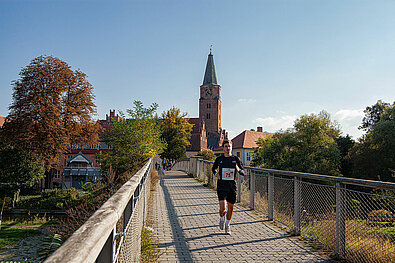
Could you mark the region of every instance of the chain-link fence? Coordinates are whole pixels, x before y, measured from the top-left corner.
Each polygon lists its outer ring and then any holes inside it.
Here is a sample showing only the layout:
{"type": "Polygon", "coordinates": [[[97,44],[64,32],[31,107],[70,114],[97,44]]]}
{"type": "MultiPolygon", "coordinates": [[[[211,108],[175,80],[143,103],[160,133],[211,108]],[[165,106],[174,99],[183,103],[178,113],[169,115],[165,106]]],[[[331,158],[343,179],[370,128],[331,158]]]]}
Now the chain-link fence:
{"type": "Polygon", "coordinates": [[[46,263],[61,262],[82,262],[86,263],[101,262],[139,262],[141,253],[141,235],[147,213],[148,200],[150,191],[151,169],[152,160],[149,160],[146,164],[105,203],[56,251],[45,261],[46,263]]]}
{"type": "MultiPolygon", "coordinates": [[[[346,259],[352,262],[395,262],[395,183],[389,183],[338,177],[246,167],[246,176],[238,176],[238,200],[241,204],[265,213],[269,219],[283,224],[292,233],[296,235],[302,235],[320,244],[325,248],[333,251],[338,258],[346,259]]],[[[192,174],[204,183],[216,188],[216,181],[211,172],[212,163],[195,157],[177,162],[173,168],[185,171],[192,174]]]]}

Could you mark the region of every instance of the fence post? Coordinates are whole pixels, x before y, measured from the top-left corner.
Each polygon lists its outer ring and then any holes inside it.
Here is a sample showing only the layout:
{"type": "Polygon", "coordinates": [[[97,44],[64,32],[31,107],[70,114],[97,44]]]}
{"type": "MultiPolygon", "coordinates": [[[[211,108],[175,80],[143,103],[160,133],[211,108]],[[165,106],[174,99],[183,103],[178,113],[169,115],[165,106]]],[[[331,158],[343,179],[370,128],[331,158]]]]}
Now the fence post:
{"type": "Polygon", "coordinates": [[[269,221],[273,221],[273,216],[274,198],[274,175],[271,173],[269,173],[268,180],[268,219],[269,221]]]}
{"type": "Polygon", "coordinates": [[[336,255],[340,258],[345,258],[345,246],[346,224],[345,203],[345,185],[342,183],[336,183],[336,255]]]}
{"type": "Polygon", "coordinates": [[[247,172],[248,175],[249,173],[250,181],[250,209],[253,210],[255,209],[255,180],[256,176],[252,170],[248,169],[247,172]]]}
{"type": "Polygon", "coordinates": [[[197,177],[198,179],[199,175],[198,177],[199,171],[199,158],[194,158],[196,159],[195,163],[196,161],[195,170],[195,177],[197,177]]]}
{"type": "Polygon", "coordinates": [[[115,252],[114,247],[115,241],[114,243],[115,233],[115,227],[111,232],[101,251],[96,260],[96,263],[106,263],[113,262],[114,252],[115,252]]]}
{"type": "Polygon", "coordinates": [[[294,176],[294,225],[295,235],[300,235],[301,231],[301,178],[296,176],[294,176]]]}
{"type": "Polygon", "coordinates": [[[236,202],[239,203],[241,202],[241,182],[242,178],[240,174],[237,174],[238,179],[237,182],[237,198],[236,202]]]}

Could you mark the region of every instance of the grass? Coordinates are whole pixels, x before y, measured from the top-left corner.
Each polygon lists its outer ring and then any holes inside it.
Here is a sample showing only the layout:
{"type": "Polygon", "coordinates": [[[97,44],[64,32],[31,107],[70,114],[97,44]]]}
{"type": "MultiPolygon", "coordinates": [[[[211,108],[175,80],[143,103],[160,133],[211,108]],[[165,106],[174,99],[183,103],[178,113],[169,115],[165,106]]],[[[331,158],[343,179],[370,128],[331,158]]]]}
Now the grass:
{"type": "Polygon", "coordinates": [[[0,249],[2,249],[8,246],[12,246],[14,245],[23,239],[27,238],[27,237],[39,235],[42,234],[40,230],[26,228],[10,227],[5,227],[0,229],[0,249]]]}
{"type": "Polygon", "coordinates": [[[158,241],[155,237],[152,227],[155,224],[152,213],[153,211],[153,204],[154,198],[153,193],[156,191],[157,185],[160,179],[157,171],[153,169],[151,172],[150,191],[150,195],[148,201],[148,207],[147,220],[145,221],[145,225],[142,230],[141,237],[141,262],[147,263],[150,262],[157,262],[161,254],[158,247],[159,246],[158,241]]]}
{"type": "Polygon", "coordinates": [[[29,217],[18,217],[6,220],[1,222],[0,237],[0,249],[1,249],[7,246],[11,246],[15,244],[21,240],[31,236],[33,236],[41,234],[41,230],[34,229],[41,226],[46,225],[54,224],[57,222],[51,217],[34,215],[29,217]],[[30,227],[32,226],[37,226],[34,228],[30,227]]]}

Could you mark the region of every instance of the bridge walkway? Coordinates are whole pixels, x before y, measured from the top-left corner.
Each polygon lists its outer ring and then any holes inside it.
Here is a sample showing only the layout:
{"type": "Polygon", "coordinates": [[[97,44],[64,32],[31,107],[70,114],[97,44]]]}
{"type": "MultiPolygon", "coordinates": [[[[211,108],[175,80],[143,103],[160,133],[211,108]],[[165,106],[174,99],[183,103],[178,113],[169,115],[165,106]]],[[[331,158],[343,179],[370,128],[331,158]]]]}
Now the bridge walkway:
{"type": "Polygon", "coordinates": [[[167,171],[161,174],[161,180],[155,193],[154,212],[154,219],[156,223],[155,232],[159,241],[159,247],[161,251],[160,262],[282,262],[334,262],[324,253],[313,249],[296,237],[290,237],[270,223],[264,217],[259,217],[256,213],[236,204],[231,224],[232,235],[226,235],[218,228],[218,204],[216,192],[204,186],[199,182],[180,171],[167,171]]]}

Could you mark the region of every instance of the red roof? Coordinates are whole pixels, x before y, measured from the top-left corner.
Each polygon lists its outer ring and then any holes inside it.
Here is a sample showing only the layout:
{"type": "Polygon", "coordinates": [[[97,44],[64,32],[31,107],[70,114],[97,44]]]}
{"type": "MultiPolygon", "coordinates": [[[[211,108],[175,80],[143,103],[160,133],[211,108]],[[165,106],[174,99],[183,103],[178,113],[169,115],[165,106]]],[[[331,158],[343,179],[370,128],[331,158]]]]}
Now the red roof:
{"type": "Polygon", "coordinates": [[[1,129],[3,125],[6,120],[6,118],[1,116],[0,117],[0,127],[1,129]]]}
{"type": "Polygon", "coordinates": [[[272,134],[274,133],[261,132],[245,130],[234,138],[232,140],[232,147],[233,149],[242,148],[254,148],[258,147],[256,143],[257,142],[259,138],[266,139],[274,135],[272,134]]]}

